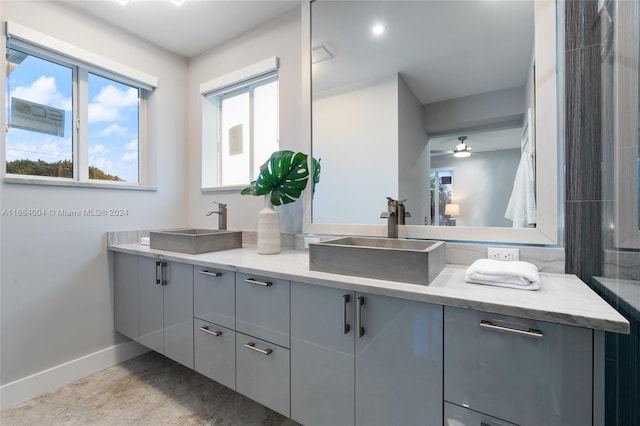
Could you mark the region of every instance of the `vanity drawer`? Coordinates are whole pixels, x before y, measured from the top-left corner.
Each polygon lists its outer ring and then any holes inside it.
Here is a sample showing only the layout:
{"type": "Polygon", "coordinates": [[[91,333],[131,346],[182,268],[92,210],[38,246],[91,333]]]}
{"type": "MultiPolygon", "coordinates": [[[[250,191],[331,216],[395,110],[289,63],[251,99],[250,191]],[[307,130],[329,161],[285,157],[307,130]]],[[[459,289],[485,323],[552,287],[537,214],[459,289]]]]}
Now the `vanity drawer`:
{"type": "Polygon", "coordinates": [[[290,344],[290,284],[289,280],[276,279],[241,273],[236,273],[236,330],[243,333],[289,348],[290,344]]]}
{"type": "Polygon", "coordinates": [[[235,329],[235,273],[230,271],[220,270],[204,267],[194,266],[194,317],[231,329],[235,329]]]}
{"type": "Polygon", "coordinates": [[[445,400],[495,417],[526,426],[533,425],[584,426],[592,424],[592,331],[588,329],[452,307],[444,307],[444,390],[445,400]]]}
{"type": "Polygon", "coordinates": [[[290,351],[277,345],[236,332],[236,364],[237,372],[236,377],[237,391],[267,407],[288,417],[290,416],[290,351]]]}
{"type": "Polygon", "coordinates": [[[444,403],[444,426],[517,426],[516,424],[497,419],[475,411],[446,402],[444,403]]]}
{"type": "Polygon", "coordinates": [[[235,375],[235,341],[236,337],[234,331],[211,323],[194,318],[194,370],[233,390],[236,390],[235,375]]]}

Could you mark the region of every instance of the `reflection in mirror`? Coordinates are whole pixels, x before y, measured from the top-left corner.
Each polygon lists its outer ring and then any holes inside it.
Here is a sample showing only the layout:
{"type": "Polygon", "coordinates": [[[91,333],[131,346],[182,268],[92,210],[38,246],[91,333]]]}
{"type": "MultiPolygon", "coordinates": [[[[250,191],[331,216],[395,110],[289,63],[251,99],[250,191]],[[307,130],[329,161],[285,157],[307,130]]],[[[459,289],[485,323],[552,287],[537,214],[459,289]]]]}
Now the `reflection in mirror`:
{"type": "Polygon", "coordinates": [[[520,179],[519,167],[529,158],[529,173],[534,173],[535,142],[533,138],[534,96],[534,2],[442,1],[318,1],[311,3],[313,157],[322,158],[324,180],[313,195],[313,224],[382,224],[379,214],[385,208],[386,196],[407,200],[407,225],[535,227],[535,219],[527,218],[528,198],[535,205],[534,175],[520,179]],[[445,170],[451,170],[448,198],[432,181],[445,170]],[[465,144],[471,155],[465,158],[453,157],[461,136],[466,136],[465,144]],[[519,221],[504,218],[510,201],[517,204],[519,221]],[[458,205],[457,216],[444,213],[446,203],[458,205]]]}

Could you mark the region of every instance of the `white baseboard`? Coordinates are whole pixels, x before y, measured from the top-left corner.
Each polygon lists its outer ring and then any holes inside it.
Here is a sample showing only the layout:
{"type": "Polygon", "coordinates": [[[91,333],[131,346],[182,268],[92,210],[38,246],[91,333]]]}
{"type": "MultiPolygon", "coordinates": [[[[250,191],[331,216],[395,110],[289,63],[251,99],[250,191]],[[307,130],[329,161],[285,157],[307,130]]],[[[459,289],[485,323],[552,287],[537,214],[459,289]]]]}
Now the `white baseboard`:
{"type": "Polygon", "coordinates": [[[34,374],[4,385],[0,387],[0,409],[4,410],[20,403],[52,391],[87,376],[125,361],[149,351],[149,349],[133,341],[128,341],[104,349],[34,374]]]}

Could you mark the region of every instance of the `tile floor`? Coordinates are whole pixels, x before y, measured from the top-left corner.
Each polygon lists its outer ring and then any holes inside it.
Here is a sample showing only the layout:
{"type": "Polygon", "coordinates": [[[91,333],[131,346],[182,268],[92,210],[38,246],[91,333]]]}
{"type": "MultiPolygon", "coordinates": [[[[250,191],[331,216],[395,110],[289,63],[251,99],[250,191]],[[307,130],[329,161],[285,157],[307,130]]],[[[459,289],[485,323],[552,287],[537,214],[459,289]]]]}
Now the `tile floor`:
{"type": "Polygon", "coordinates": [[[0,422],[1,426],[26,425],[102,425],[106,426],[151,425],[155,426],[172,425],[242,425],[297,426],[297,423],[197,373],[154,352],[150,352],[126,362],[84,378],[55,391],[0,412],[0,422]]]}

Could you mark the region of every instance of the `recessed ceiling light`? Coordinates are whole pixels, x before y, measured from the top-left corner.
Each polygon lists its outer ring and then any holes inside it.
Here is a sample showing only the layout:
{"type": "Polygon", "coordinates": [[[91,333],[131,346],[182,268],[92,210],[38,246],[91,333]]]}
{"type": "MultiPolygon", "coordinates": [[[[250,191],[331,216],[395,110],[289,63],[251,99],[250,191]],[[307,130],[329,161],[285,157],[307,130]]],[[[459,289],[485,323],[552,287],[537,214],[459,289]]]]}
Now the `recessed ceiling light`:
{"type": "Polygon", "coordinates": [[[312,49],[312,62],[313,64],[334,58],[332,54],[324,45],[320,45],[313,48],[312,49]]]}
{"type": "Polygon", "coordinates": [[[130,1],[131,0],[113,0],[123,6],[127,5],[130,1]]]}
{"type": "Polygon", "coordinates": [[[371,32],[372,30],[373,35],[379,36],[383,34],[384,33],[386,29],[384,25],[380,24],[375,24],[372,28],[371,32]]]}
{"type": "Polygon", "coordinates": [[[186,2],[186,0],[169,0],[176,6],[180,6],[186,2]]]}

